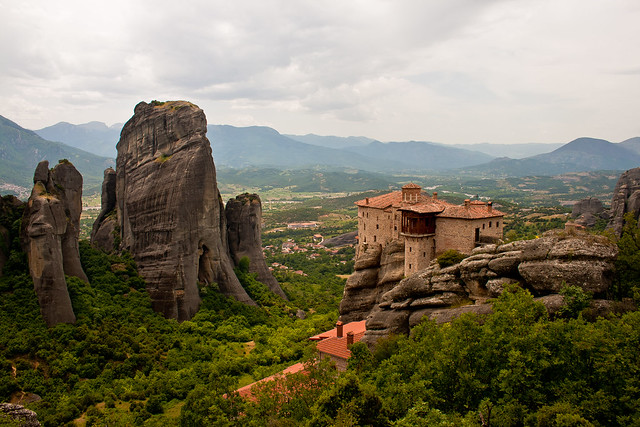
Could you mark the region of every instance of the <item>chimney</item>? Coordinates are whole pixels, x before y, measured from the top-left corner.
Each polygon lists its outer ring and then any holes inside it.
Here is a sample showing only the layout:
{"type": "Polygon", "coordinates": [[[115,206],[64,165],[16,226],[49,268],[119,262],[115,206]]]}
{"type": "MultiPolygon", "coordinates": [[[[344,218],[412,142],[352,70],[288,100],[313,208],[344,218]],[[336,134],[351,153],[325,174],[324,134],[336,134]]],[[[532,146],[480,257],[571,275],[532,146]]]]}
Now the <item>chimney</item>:
{"type": "Polygon", "coordinates": [[[470,206],[470,199],[466,199],[465,198],[464,203],[465,208],[467,208],[467,210],[470,206]]]}
{"type": "Polygon", "coordinates": [[[487,209],[488,213],[492,213],[492,201],[489,201],[487,204],[487,209]]]}
{"type": "Polygon", "coordinates": [[[352,345],[354,342],[354,335],[351,331],[347,333],[347,346],[352,345]]]}
{"type": "Polygon", "coordinates": [[[336,329],[337,337],[339,338],[343,337],[343,322],[339,321],[336,324],[336,329]]]}
{"type": "Polygon", "coordinates": [[[433,192],[433,200],[437,200],[437,196],[438,194],[437,192],[433,192]]]}
{"type": "Polygon", "coordinates": [[[368,206],[369,202],[369,200],[368,196],[365,200],[365,201],[368,206]]]}

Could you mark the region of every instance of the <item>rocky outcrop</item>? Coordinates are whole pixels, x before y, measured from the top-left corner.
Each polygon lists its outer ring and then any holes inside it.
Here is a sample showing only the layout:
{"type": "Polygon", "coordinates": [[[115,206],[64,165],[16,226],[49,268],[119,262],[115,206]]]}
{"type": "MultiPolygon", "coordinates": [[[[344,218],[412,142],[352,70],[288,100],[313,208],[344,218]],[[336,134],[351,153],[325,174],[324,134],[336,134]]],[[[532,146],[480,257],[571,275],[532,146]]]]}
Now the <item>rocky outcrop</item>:
{"type": "Polygon", "coordinates": [[[154,309],[167,317],[181,320],[190,319],[197,311],[200,303],[198,283],[211,284],[216,283],[221,292],[245,303],[253,303],[234,274],[232,261],[229,255],[224,208],[216,181],[216,173],[209,142],[206,136],[206,119],[203,111],[193,104],[183,101],[159,103],[154,101],[150,104],[142,102],[135,107],[134,115],[124,126],[117,146],[116,177],[116,199],[118,223],[121,239],[120,249],[129,250],[138,264],[140,275],[145,278],[154,309]]]}
{"type": "Polygon", "coordinates": [[[571,218],[578,224],[587,227],[591,227],[595,226],[597,221],[601,219],[608,220],[609,218],[609,212],[604,207],[601,201],[596,198],[588,197],[574,204],[572,208],[571,218]]]}
{"type": "MultiPolygon", "coordinates": [[[[558,231],[547,232],[541,239],[521,241],[500,245],[489,245],[474,250],[472,255],[455,265],[441,269],[436,262],[428,268],[402,280],[382,295],[367,317],[367,331],[362,341],[372,344],[381,337],[391,334],[406,334],[425,317],[441,322],[449,321],[465,312],[489,313],[492,307],[486,301],[500,295],[507,284],[516,283],[528,289],[551,309],[562,304],[562,297],[557,293],[565,286],[577,285],[597,298],[605,295],[613,279],[614,260],[617,254],[617,247],[605,238],[582,232],[565,233],[558,231]]],[[[345,303],[343,298],[341,314],[345,303]]],[[[346,287],[345,298],[349,295],[346,287]]]]}
{"type": "Polygon", "coordinates": [[[29,267],[42,314],[47,325],[51,326],[61,323],[74,323],[75,319],[64,275],[74,276],[84,281],[88,281],[80,263],[78,244],[80,213],[82,209],[82,176],[69,161],[62,160],[50,171],[46,160],[38,164],[34,176],[34,187],[23,214],[21,236],[23,247],[28,256],[29,267]]]}
{"type": "Polygon", "coordinates": [[[116,172],[111,168],[107,168],[104,172],[104,178],[102,187],[101,210],[97,218],[94,222],[90,238],[93,245],[108,253],[112,252],[116,249],[116,235],[118,235],[118,228],[116,204],[116,172]]]}
{"type": "Polygon", "coordinates": [[[250,260],[249,271],[257,274],[258,280],[268,286],[271,291],[285,299],[288,299],[277,281],[269,271],[265,261],[262,249],[261,233],[262,213],[261,201],[258,195],[245,193],[229,200],[226,205],[225,210],[228,240],[230,254],[236,266],[237,266],[241,258],[246,257],[250,260]]]}
{"type": "Polygon", "coordinates": [[[360,321],[364,319],[380,301],[383,294],[393,288],[404,277],[404,244],[399,241],[393,241],[386,245],[384,249],[377,243],[365,245],[357,257],[354,267],[354,272],[347,280],[340,306],[340,320],[344,322],[360,321]]]}
{"type": "Polygon", "coordinates": [[[4,423],[8,421],[9,425],[18,425],[24,427],[39,427],[41,425],[37,418],[37,414],[33,411],[22,406],[22,405],[6,403],[0,403],[0,424],[4,425],[4,423]]]}
{"type": "Polygon", "coordinates": [[[625,214],[631,212],[636,222],[640,216],[640,168],[634,168],[623,173],[620,177],[615,188],[611,204],[611,218],[609,222],[608,227],[613,229],[616,235],[621,236],[625,220],[625,214]]]}

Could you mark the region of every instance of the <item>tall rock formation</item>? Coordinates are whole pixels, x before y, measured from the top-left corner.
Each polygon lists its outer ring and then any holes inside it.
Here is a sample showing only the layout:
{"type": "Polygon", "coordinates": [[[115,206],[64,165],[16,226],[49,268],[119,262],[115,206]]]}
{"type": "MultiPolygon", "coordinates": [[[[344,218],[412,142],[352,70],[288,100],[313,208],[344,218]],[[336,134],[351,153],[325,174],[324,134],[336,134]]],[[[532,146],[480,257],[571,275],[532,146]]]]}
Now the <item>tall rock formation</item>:
{"type": "Polygon", "coordinates": [[[64,275],[75,276],[84,281],[88,281],[80,263],[78,244],[80,214],[82,209],[82,176],[70,162],[62,160],[50,171],[46,160],[39,163],[34,174],[34,186],[23,215],[21,234],[24,249],[28,256],[30,273],[33,279],[42,315],[47,325],[52,326],[61,323],[74,323],[75,319],[64,275]]]}
{"type": "Polygon", "coordinates": [[[626,171],[621,175],[615,188],[611,204],[611,218],[608,227],[612,228],[619,237],[622,233],[624,222],[625,213],[632,212],[636,221],[638,221],[640,216],[640,168],[635,168],[626,171]]]}
{"type": "Polygon", "coordinates": [[[575,222],[586,227],[594,227],[599,219],[609,220],[609,212],[605,210],[603,204],[599,199],[592,197],[588,197],[575,203],[572,208],[571,218],[575,220],[575,222]]]}
{"type": "Polygon", "coordinates": [[[217,283],[222,293],[232,296],[243,303],[253,303],[235,275],[228,250],[226,222],[223,205],[216,181],[216,173],[209,142],[206,136],[206,120],[203,110],[186,101],[160,102],[149,103],[141,102],[135,108],[134,115],[124,126],[117,146],[116,177],[117,215],[121,238],[121,249],[129,250],[138,264],[140,275],[145,278],[154,308],[166,317],[182,320],[190,319],[197,312],[200,302],[197,282],[217,283]]]}
{"type": "Polygon", "coordinates": [[[277,281],[270,272],[266,264],[262,250],[261,232],[262,214],[261,200],[258,195],[245,193],[237,196],[227,202],[225,209],[227,224],[229,248],[230,254],[236,266],[242,257],[247,257],[250,261],[249,268],[251,273],[256,273],[259,281],[267,285],[271,291],[285,299],[288,299],[277,281]]]}
{"type": "Polygon", "coordinates": [[[111,168],[107,168],[104,172],[104,178],[102,186],[101,211],[94,223],[90,237],[91,243],[108,253],[112,252],[116,249],[115,245],[116,241],[116,234],[118,234],[118,228],[116,204],[116,172],[111,168]]]}

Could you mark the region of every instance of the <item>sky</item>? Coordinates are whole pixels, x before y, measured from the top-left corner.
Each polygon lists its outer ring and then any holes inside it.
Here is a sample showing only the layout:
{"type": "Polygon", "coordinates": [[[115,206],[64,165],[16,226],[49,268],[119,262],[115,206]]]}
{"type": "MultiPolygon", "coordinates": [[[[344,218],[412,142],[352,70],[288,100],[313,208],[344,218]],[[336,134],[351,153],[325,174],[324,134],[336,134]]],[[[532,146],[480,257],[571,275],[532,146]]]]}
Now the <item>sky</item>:
{"type": "Polygon", "coordinates": [[[204,109],[209,124],[272,126],[281,133],[371,137],[383,141],[417,140],[461,144],[486,142],[504,144],[535,142],[564,143],[585,135],[617,142],[640,135],[640,0],[288,0],[171,0],[55,0],[0,0],[0,114],[28,129],[39,129],[63,121],[75,124],[98,121],[110,124],[127,122],[139,101],[189,100],[204,109]]]}

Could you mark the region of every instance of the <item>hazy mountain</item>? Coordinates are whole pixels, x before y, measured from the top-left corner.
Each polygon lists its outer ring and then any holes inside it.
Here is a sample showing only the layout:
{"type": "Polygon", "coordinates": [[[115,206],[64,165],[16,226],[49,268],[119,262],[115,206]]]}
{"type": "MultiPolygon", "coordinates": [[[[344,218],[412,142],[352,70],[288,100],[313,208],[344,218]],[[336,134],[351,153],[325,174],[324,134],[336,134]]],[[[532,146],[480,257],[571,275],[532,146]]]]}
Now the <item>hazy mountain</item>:
{"type": "Polygon", "coordinates": [[[350,168],[374,171],[383,171],[387,168],[402,169],[403,165],[372,158],[368,158],[358,153],[334,149],[303,143],[282,135],[272,128],[255,126],[249,127],[235,127],[227,125],[209,125],[207,135],[211,143],[215,162],[217,166],[226,166],[235,168],[258,167],[264,167],[286,169],[301,169],[319,166],[329,166],[337,168],[350,168]]]}
{"type": "Polygon", "coordinates": [[[640,154],[640,137],[633,137],[635,138],[631,138],[619,143],[619,145],[624,147],[638,154],[640,154]]]}
{"type": "Polygon", "coordinates": [[[120,123],[109,126],[101,122],[92,121],[88,123],[78,125],[74,125],[66,122],[61,122],[43,129],[35,130],[35,133],[47,140],[61,142],[67,145],[101,156],[115,158],[117,154],[116,149],[116,145],[119,140],[121,130],[124,125],[120,123]]]}
{"type": "Polygon", "coordinates": [[[535,143],[513,144],[502,144],[478,143],[476,144],[454,144],[450,146],[484,153],[496,158],[505,157],[513,159],[520,159],[540,154],[549,153],[565,144],[559,143],[535,143]]]}
{"type": "Polygon", "coordinates": [[[82,174],[84,178],[84,184],[86,189],[100,186],[103,178],[103,170],[109,166],[114,166],[113,159],[98,156],[57,142],[47,141],[32,131],[23,128],[0,115],[0,183],[11,184],[30,189],[33,185],[33,175],[37,164],[42,160],[49,160],[51,168],[61,159],[69,159],[82,174]]]}
{"type": "Polygon", "coordinates": [[[377,141],[373,139],[365,137],[353,137],[323,136],[312,134],[308,134],[304,135],[284,135],[292,139],[308,144],[320,146],[328,148],[342,149],[350,147],[360,147],[365,146],[372,142],[377,141]]]}
{"type": "Polygon", "coordinates": [[[414,171],[440,171],[460,167],[464,167],[481,164],[491,160],[492,156],[482,153],[430,142],[413,141],[405,142],[391,142],[385,143],[374,141],[363,147],[345,149],[354,152],[359,152],[369,157],[379,159],[383,161],[393,161],[405,164],[407,169],[414,171]]]}
{"type": "Polygon", "coordinates": [[[640,155],[627,147],[631,144],[613,143],[602,139],[586,138],[578,138],[549,153],[537,155],[522,159],[499,158],[483,165],[468,168],[460,173],[494,175],[522,176],[531,175],[553,175],[562,173],[601,170],[625,170],[640,166],[640,155]]]}

